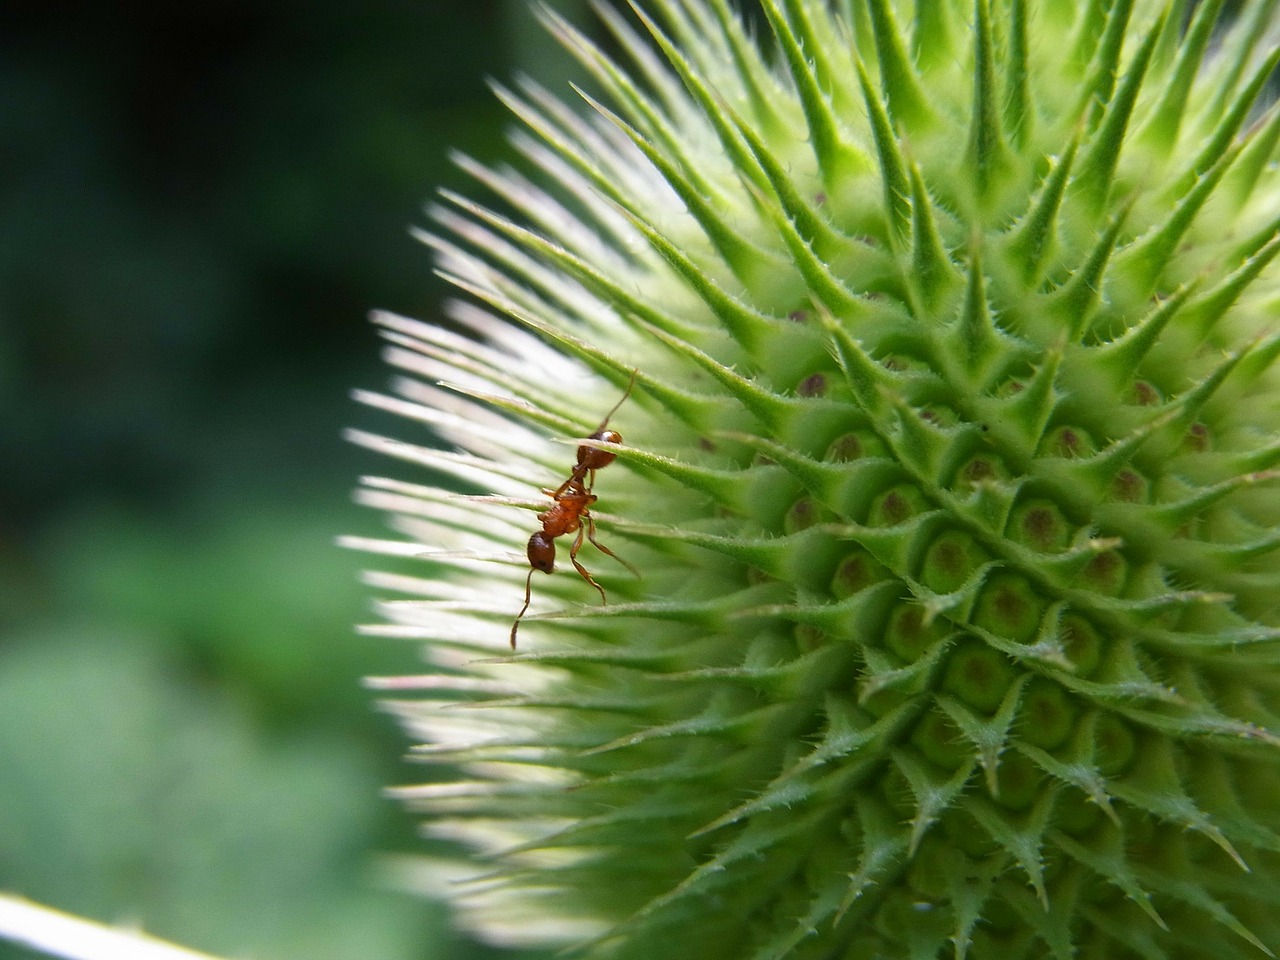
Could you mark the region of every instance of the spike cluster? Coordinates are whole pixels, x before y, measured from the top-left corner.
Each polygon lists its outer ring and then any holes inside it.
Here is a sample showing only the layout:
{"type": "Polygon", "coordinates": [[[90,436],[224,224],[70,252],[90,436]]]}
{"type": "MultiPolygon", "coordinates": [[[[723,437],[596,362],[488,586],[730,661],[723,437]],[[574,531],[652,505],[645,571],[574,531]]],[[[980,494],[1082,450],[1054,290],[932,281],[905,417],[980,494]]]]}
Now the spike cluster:
{"type": "Polygon", "coordinates": [[[371,478],[360,497],[390,514],[403,539],[355,545],[433,565],[425,572],[370,575],[387,594],[379,633],[425,641],[432,673],[379,681],[387,689],[440,691],[438,698],[392,701],[426,760],[453,778],[398,791],[438,837],[461,842],[477,856],[452,866],[460,918],[496,943],[587,944],[586,955],[625,958],[1256,958],[1280,953],[1280,295],[1280,112],[1265,96],[1280,57],[1274,4],[1215,0],[764,0],[761,44],[725,0],[651,0],[632,17],[600,9],[629,70],[550,11],[544,17],[606,95],[583,115],[529,81],[498,93],[523,123],[514,145],[536,177],[462,161],[514,216],[447,194],[428,235],[442,273],[474,299],[451,307],[460,333],[380,315],[398,395],[361,399],[423,423],[458,452],[356,433],[355,440],[450,477],[481,495],[371,478]],[[519,653],[505,656],[540,486],[561,483],[581,444],[636,371],[635,389],[611,423],[626,439],[594,486],[599,537],[642,573],[636,581],[588,544],[579,555],[609,594],[607,606],[572,570],[536,581],[519,653]]]}

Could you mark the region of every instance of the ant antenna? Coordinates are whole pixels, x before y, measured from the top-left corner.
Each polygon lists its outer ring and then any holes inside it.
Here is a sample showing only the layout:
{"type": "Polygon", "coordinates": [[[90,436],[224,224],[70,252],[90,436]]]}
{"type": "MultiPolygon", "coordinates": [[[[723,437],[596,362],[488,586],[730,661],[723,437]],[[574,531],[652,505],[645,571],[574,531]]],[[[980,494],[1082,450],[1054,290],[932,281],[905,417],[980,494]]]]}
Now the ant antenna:
{"type": "Polygon", "coordinates": [[[635,384],[638,373],[638,368],[633,368],[628,384],[621,397],[610,410],[594,433],[598,433],[602,432],[617,411],[628,398],[635,384]]]}

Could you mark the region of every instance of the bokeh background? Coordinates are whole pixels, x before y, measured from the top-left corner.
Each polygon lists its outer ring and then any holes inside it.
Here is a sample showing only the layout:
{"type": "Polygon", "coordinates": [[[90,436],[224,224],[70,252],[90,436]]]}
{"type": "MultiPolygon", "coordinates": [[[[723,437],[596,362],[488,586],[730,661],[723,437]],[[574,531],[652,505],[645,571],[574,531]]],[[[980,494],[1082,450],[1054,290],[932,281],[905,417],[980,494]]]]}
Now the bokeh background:
{"type": "MultiPolygon", "coordinates": [[[[498,957],[450,929],[444,911],[386,884],[381,858],[422,849],[413,820],[379,791],[423,776],[400,759],[406,743],[359,677],[419,668],[416,650],[353,635],[369,604],[357,577],[364,559],[333,546],[338,533],[380,534],[381,520],[350,504],[358,474],[397,469],[339,440],[343,426],[392,429],[347,399],[351,387],[379,388],[387,379],[365,313],[375,306],[431,320],[447,294],[424,249],[407,235],[437,186],[467,186],[446,156],[452,146],[487,160],[503,157],[507,118],[484,84],[526,70],[554,87],[576,72],[518,0],[372,0],[356,5],[233,0],[172,6],[11,3],[0,23],[0,888],[97,920],[137,924],[153,934],[223,956],[272,960],[411,960],[498,957]]],[[[552,6],[589,25],[583,2],[558,0],[552,6]]],[[[0,941],[0,958],[35,956],[0,941]]]]}

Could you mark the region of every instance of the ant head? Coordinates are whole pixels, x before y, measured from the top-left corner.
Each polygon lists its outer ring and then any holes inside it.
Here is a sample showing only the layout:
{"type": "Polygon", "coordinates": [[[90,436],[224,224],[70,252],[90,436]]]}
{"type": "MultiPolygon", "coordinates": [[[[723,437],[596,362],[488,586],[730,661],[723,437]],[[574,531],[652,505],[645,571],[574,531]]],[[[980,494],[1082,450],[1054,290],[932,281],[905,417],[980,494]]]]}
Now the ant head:
{"type": "MultiPolygon", "coordinates": [[[[577,452],[578,466],[592,470],[598,470],[612,463],[617,458],[614,453],[588,446],[580,446],[577,452]]],[[[616,444],[621,444],[622,436],[618,431],[601,429],[591,435],[590,439],[616,444]]]]}
{"type": "Polygon", "coordinates": [[[527,558],[531,568],[550,574],[554,569],[556,550],[554,540],[546,535],[543,531],[537,531],[530,537],[527,547],[527,558]]]}

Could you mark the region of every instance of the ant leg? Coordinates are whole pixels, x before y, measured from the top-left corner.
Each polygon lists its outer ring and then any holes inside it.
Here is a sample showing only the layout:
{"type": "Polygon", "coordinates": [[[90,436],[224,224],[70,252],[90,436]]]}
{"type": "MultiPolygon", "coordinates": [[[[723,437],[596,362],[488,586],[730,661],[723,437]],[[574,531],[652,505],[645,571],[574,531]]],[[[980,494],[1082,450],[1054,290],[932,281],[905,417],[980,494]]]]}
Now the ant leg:
{"type": "Polygon", "coordinates": [[[511,630],[510,637],[510,645],[513,650],[516,649],[516,637],[519,624],[521,619],[529,608],[531,600],[531,581],[534,570],[531,566],[526,581],[526,588],[524,604],[514,620],[511,630]]]}
{"type": "MultiPolygon", "coordinates": [[[[577,559],[577,555],[582,545],[584,536],[586,532],[586,526],[580,526],[577,535],[570,551],[570,558],[573,565],[579,574],[601,594],[602,604],[607,605],[607,599],[604,589],[594,579],[589,572],[577,559]]],[[[588,514],[586,518],[590,523],[588,514]]]]}
{"type": "Polygon", "coordinates": [[[579,463],[574,467],[569,476],[559,487],[554,490],[542,488],[542,493],[556,501],[565,491],[576,484],[580,484],[589,471],[590,479],[585,489],[588,494],[594,484],[595,470],[579,463]]]}
{"type": "Polygon", "coordinates": [[[559,487],[554,490],[542,488],[542,492],[553,500],[558,500],[561,495],[571,486],[576,482],[581,481],[583,474],[581,468],[575,467],[568,478],[559,487]]]}
{"type": "Polygon", "coordinates": [[[636,568],[624,559],[618,556],[610,549],[599,542],[595,536],[595,527],[594,520],[589,514],[584,518],[586,522],[587,537],[592,544],[599,550],[617,561],[625,567],[638,579],[643,579],[636,568]]]}

